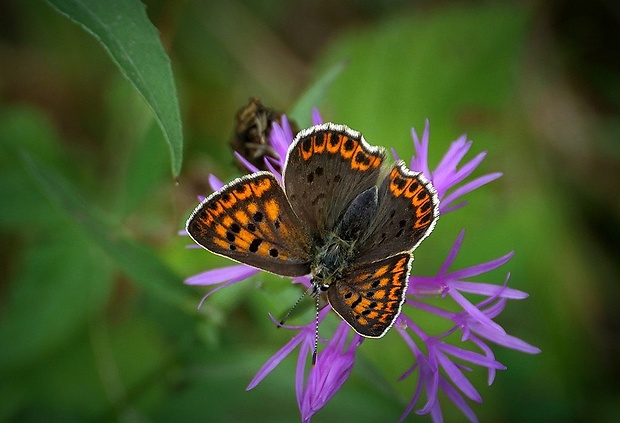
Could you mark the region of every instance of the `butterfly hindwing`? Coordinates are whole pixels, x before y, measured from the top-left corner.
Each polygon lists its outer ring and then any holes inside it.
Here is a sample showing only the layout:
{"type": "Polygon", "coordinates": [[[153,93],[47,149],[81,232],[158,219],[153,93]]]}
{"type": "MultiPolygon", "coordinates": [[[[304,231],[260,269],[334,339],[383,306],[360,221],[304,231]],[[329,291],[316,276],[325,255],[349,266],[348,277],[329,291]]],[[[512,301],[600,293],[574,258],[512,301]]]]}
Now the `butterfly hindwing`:
{"type": "Polygon", "coordinates": [[[187,232],[199,244],[208,250],[246,264],[283,276],[299,276],[309,273],[311,257],[311,241],[307,232],[293,211],[280,184],[272,173],[266,172],[258,172],[235,180],[203,201],[190,216],[187,223],[187,232]]]}
{"type": "Polygon", "coordinates": [[[362,263],[354,266],[328,288],[327,293],[328,299],[332,307],[356,332],[366,337],[382,337],[393,324],[400,313],[405,297],[412,258],[411,253],[402,253],[382,260],[370,263],[362,263]]]}

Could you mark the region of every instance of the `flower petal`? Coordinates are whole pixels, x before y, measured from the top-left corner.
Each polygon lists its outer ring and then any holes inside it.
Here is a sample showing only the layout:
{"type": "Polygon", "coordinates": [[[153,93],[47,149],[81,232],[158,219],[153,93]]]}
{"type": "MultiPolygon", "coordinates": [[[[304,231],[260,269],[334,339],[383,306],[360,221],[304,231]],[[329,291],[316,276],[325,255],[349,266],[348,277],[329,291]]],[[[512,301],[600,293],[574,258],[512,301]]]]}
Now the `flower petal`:
{"type": "Polygon", "coordinates": [[[439,270],[438,275],[445,275],[452,264],[458,253],[462,244],[465,234],[465,230],[461,230],[450,251],[446,259],[439,270]]]}
{"type": "Polygon", "coordinates": [[[323,123],[324,121],[319,111],[316,107],[313,107],[312,112],[312,121],[313,125],[319,125],[323,123]]]}
{"type": "Polygon", "coordinates": [[[415,154],[412,158],[410,164],[412,170],[421,172],[430,180],[432,176],[429,169],[428,160],[429,132],[430,128],[429,120],[425,119],[425,128],[422,136],[422,140],[419,139],[416,131],[412,127],[411,133],[414,143],[414,148],[415,154]]]}
{"type": "Polygon", "coordinates": [[[257,386],[264,378],[294,350],[297,345],[301,343],[306,335],[304,331],[302,331],[296,335],[265,363],[258,372],[247,387],[246,390],[250,390],[257,386]]]}
{"type": "Polygon", "coordinates": [[[472,423],[477,423],[478,421],[477,417],[471,408],[466,402],[463,398],[453,386],[444,379],[442,378],[439,382],[440,386],[447,396],[472,423]]]}
{"type": "Polygon", "coordinates": [[[253,173],[259,171],[260,170],[241,155],[241,154],[236,151],[235,150],[234,154],[237,159],[251,172],[253,173]]]}
{"type": "Polygon", "coordinates": [[[473,318],[479,322],[483,325],[487,326],[501,333],[505,333],[504,329],[498,324],[493,321],[489,318],[480,310],[475,306],[461,294],[456,290],[451,289],[448,294],[473,318]]]}
{"type": "Polygon", "coordinates": [[[259,272],[259,270],[243,264],[223,267],[206,271],[190,277],[183,282],[188,285],[211,285],[229,281],[237,282],[247,278],[259,272]]]}
{"type": "Polygon", "coordinates": [[[450,284],[461,292],[465,292],[488,296],[494,296],[511,299],[526,299],[529,295],[525,292],[503,286],[484,283],[461,281],[457,281],[450,284]]]}
{"type": "Polygon", "coordinates": [[[482,399],[479,393],[456,365],[444,354],[440,351],[436,351],[435,353],[442,367],[448,376],[456,386],[460,390],[469,398],[472,400],[481,403],[482,399]]]}
{"type": "Polygon", "coordinates": [[[473,266],[457,271],[447,274],[450,278],[455,280],[462,279],[486,273],[497,268],[501,266],[510,260],[513,256],[515,252],[509,252],[503,256],[493,260],[473,266]]]}
{"type": "MultiPolygon", "coordinates": [[[[217,191],[221,189],[224,185],[224,184],[219,178],[212,174],[210,174],[208,179],[210,187],[211,187],[213,191],[217,191]]],[[[204,201],[204,197],[199,201],[204,201]]]]}
{"type": "Polygon", "coordinates": [[[504,175],[500,172],[496,172],[478,178],[471,181],[455,190],[441,199],[440,208],[443,203],[445,208],[458,198],[504,175]]]}

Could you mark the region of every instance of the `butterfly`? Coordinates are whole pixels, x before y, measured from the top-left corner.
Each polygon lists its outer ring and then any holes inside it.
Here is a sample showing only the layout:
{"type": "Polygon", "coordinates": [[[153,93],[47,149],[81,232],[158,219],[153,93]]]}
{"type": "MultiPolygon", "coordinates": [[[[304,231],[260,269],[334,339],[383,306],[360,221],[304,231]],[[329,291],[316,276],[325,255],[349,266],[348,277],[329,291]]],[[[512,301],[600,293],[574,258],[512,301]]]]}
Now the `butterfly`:
{"type": "Polygon", "coordinates": [[[314,296],[325,294],[333,310],[359,334],[365,337],[378,338],[383,336],[398,318],[405,299],[414,250],[432,231],[439,216],[439,202],[436,189],[422,173],[409,170],[401,160],[388,166],[384,149],[367,143],[361,134],[343,125],[324,123],[299,132],[289,148],[284,167],[282,184],[271,172],[259,171],[234,180],[204,200],[189,217],[185,228],[194,241],[209,251],[274,274],[292,277],[310,275],[314,296]]]}

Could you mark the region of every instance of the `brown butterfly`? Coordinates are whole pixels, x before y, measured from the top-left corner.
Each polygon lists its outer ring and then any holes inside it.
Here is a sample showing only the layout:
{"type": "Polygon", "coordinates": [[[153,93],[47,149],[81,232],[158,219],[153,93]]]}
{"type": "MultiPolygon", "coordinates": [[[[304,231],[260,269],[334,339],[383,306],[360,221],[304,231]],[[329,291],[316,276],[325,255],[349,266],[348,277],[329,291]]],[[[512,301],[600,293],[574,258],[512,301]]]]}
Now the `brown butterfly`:
{"type": "Polygon", "coordinates": [[[315,295],[325,292],[332,308],[359,334],[368,337],[382,337],[398,318],[406,295],[409,271],[413,260],[413,251],[433,229],[439,216],[437,191],[422,173],[410,171],[402,161],[387,166],[384,148],[369,145],[359,133],[341,125],[326,123],[301,131],[289,148],[281,184],[272,173],[262,171],[234,180],[204,200],[187,220],[187,231],[197,244],[215,253],[266,271],[285,276],[300,276],[310,274],[315,295]]]}

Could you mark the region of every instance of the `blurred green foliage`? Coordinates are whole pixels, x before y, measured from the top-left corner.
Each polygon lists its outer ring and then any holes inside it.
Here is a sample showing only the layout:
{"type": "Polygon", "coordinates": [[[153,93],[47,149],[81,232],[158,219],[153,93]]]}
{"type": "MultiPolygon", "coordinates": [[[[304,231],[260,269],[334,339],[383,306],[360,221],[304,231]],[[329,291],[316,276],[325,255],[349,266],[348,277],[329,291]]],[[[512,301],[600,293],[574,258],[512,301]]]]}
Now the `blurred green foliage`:
{"type": "MultiPolygon", "coordinates": [[[[501,171],[505,177],[467,196],[468,207],[442,217],[435,231],[416,254],[414,272],[425,275],[436,272],[461,228],[468,231],[455,267],[474,265],[515,250],[515,256],[505,267],[482,278],[497,284],[511,271],[510,286],[531,293],[529,300],[510,303],[498,321],[509,331],[544,350],[534,357],[496,347],[497,357],[509,367],[487,388],[483,371],[471,375],[485,402],[473,407],[482,421],[619,421],[620,389],[618,297],[620,118],[618,43],[617,26],[601,2],[586,13],[568,4],[423,3],[353,0],[339,2],[277,1],[148,1],[146,12],[137,1],[81,2],[49,0],[77,25],[44,2],[4,2],[0,7],[0,334],[0,421],[297,421],[294,387],[295,360],[289,358],[254,391],[244,389],[260,366],[288,340],[289,334],[275,330],[266,313],[283,314],[299,296],[299,290],[280,278],[263,274],[219,292],[196,310],[205,289],[184,287],[182,278],[229,262],[201,250],[185,250],[186,239],[177,235],[199,194],[207,194],[209,172],[225,180],[237,175],[228,146],[236,111],[255,95],[271,106],[291,113],[303,127],[310,123],[310,107],[317,105],[325,118],[362,130],[369,142],[394,148],[402,158],[412,154],[410,126],[422,131],[425,117],[431,122],[431,162],[435,164],[452,140],[465,131],[474,142],[470,155],[489,150],[478,174],[501,171]],[[185,142],[183,169],[181,165],[181,120],[185,142]]],[[[340,393],[315,417],[315,421],[397,421],[412,393],[411,381],[395,382],[413,359],[394,333],[381,341],[364,343],[352,375],[340,393]]],[[[444,398],[447,422],[465,420],[444,398]]],[[[431,421],[428,417],[410,415],[409,420],[431,421]]]]}

